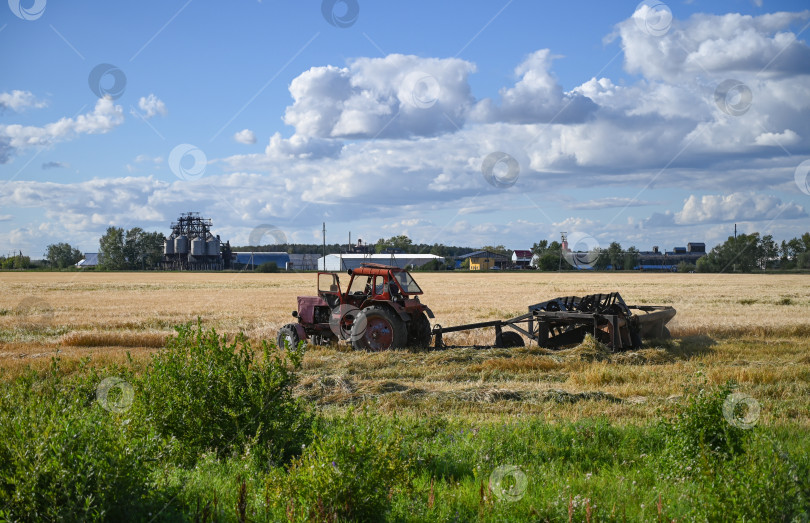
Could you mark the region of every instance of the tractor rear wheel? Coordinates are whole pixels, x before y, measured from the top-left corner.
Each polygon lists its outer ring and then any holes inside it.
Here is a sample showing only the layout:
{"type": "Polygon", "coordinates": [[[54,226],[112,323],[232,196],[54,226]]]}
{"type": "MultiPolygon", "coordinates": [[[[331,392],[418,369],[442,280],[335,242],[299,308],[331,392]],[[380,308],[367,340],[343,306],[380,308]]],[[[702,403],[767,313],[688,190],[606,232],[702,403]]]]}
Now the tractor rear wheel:
{"type": "Polygon", "coordinates": [[[523,339],[517,332],[512,331],[502,332],[501,337],[501,348],[507,348],[522,347],[526,345],[523,339]]]}
{"type": "Polygon", "coordinates": [[[426,348],[430,345],[431,335],[431,330],[430,323],[424,312],[412,313],[408,333],[408,346],[416,348],[426,348]]]}
{"type": "Polygon", "coordinates": [[[297,348],[299,343],[302,341],[296,328],[296,324],[287,324],[279,330],[277,338],[277,345],[279,349],[297,348]]]}
{"type": "Polygon", "coordinates": [[[389,309],[378,306],[370,306],[358,313],[353,322],[351,332],[351,342],[354,350],[380,351],[395,348],[401,348],[405,346],[407,339],[407,330],[404,322],[389,309]]]}

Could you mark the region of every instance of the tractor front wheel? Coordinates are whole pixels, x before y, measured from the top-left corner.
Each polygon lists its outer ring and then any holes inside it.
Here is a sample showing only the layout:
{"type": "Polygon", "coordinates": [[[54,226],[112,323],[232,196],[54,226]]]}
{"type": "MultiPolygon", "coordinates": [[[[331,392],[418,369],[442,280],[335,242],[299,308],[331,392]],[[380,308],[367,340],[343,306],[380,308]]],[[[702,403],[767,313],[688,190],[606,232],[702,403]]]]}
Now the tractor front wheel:
{"type": "Polygon", "coordinates": [[[297,348],[298,344],[302,341],[296,328],[296,324],[287,324],[279,330],[277,338],[277,345],[279,349],[297,348]]]}
{"type": "Polygon", "coordinates": [[[351,332],[351,342],[354,350],[380,351],[395,348],[401,348],[405,346],[407,339],[407,330],[404,322],[389,309],[378,306],[370,306],[359,313],[353,321],[351,332]]]}

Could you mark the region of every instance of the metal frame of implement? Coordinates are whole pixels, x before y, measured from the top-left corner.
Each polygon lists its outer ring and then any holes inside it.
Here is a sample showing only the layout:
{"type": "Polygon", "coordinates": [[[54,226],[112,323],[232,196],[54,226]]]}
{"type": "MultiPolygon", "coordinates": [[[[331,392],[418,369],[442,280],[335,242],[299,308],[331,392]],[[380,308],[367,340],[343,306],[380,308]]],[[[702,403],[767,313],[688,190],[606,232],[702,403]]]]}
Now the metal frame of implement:
{"type": "Polygon", "coordinates": [[[594,294],[581,297],[571,296],[557,298],[529,306],[527,313],[507,320],[495,320],[448,327],[436,324],[432,330],[435,348],[444,347],[443,334],[494,326],[496,334],[495,346],[503,348],[502,327],[508,327],[536,342],[540,347],[557,348],[580,343],[588,332],[615,351],[641,347],[642,338],[667,338],[669,333],[665,326],[677,313],[672,306],[656,306],[626,305],[618,292],[604,294],[594,294]]]}

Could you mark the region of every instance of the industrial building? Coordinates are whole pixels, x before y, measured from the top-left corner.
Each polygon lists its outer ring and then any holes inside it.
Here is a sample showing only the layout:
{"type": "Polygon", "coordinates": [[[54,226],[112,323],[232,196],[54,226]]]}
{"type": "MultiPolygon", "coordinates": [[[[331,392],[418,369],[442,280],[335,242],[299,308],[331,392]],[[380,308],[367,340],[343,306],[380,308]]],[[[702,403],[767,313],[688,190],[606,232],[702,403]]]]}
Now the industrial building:
{"type": "Polygon", "coordinates": [[[311,271],[318,270],[318,263],[320,256],[316,254],[289,254],[289,263],[286,268],[287,270],[298,271],[311,271]]]}
{"type": "Polygon", "coordinates": [[[290,256],[285,252],[233,252],[231,255],[231,265],[233,269],[240,270],[253,270],[265,263],[275,263],[280,270],[284,270],[290,265],[290,256]]]}
{"type": "Polygon", "coordinates": [[[395,266],[402,268],[420,267],[432,261],[436,260],[442,264],[445,258],[434,255],[428,254],[389,253],[391,254],[330,254],[325,257],[319,258],[317,262],[317,269],[329,271],[341,271],[358,268],[364,263],[377,263],[395,266]]]}
{"type": "Polygon", "coordinates": [[[652,251],[644,251],[639,253],[639,265],[637,268],[641,270],[673,271],[677,270],[678,264],[685,262],[691,264],[696,264],[697,260],[706,255],[705,243],[699,242],[689,242],[686,247],[673,247],[672,251],[667,251],[661,252],[658,246],[654,246],[652,251]]]}
{"type": "Polygon", "coordinates": [[[161,267],[168,270],[221,270],[227,267],[230,261],[230,246],[228,242],[223,247],[219,236],[214,236],[210,230],[212,223],[210,219],[200,218],[199,213],[190,212],[181,214],[177,221],[171,225],[172,231],[169,237],[164,240],[164,258],[161,267]],[[222,248],[226,251],[223,257],[222,248]]]}

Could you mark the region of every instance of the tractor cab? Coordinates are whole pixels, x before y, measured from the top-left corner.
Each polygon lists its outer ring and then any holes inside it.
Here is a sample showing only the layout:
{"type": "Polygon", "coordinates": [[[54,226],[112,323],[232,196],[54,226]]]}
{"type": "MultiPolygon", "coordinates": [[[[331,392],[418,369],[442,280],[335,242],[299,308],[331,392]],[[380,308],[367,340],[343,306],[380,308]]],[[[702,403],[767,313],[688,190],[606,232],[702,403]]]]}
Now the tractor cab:
{"type": "Polygon", "coordinates": [[[343,303],[362,308],[366,302],[371,301],[395,302],[404,306],[406,302],[419,303],[418,295],[423,292],[408,271],[399,268],[379,264],[367,263],[356,269],[351,269],[347,272],[351,277],[343,303]]]}

